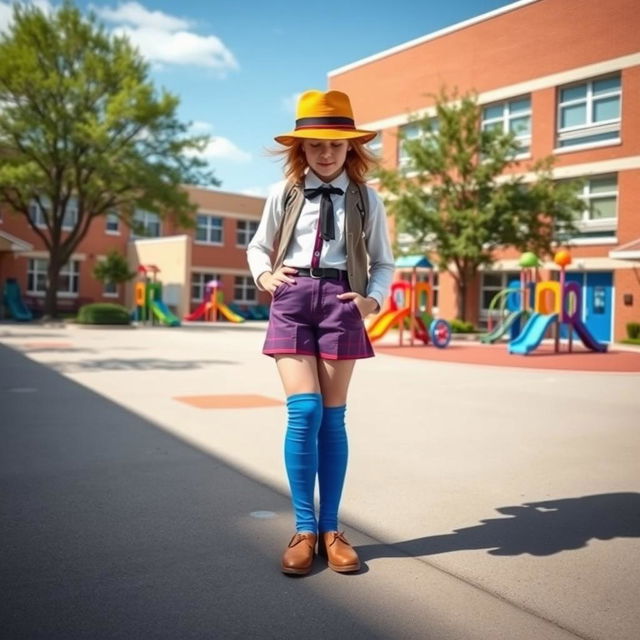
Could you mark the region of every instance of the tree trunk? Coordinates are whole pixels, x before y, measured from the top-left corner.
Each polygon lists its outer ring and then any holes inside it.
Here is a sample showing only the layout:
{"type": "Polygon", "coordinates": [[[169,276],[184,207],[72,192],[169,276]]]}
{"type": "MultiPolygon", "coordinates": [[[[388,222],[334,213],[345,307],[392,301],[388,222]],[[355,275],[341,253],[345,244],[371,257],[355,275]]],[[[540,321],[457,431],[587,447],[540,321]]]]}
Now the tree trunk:
{"type": "Polygon", "coordinates": [[[466,279],[463,275],[460,280],[459,287],[459,313],[461,321],[466,321],[467,309],[467,297],[468,289],[466,279]]]}
{"type": "Polygon", "coordinates": [[[45,296],[44,315],[44,319],[53,319],[57,318],[57,300],[59,273],[62,266],[55,250],[53,248],[50,255],[47,273],[47,287],[45,296]]]}

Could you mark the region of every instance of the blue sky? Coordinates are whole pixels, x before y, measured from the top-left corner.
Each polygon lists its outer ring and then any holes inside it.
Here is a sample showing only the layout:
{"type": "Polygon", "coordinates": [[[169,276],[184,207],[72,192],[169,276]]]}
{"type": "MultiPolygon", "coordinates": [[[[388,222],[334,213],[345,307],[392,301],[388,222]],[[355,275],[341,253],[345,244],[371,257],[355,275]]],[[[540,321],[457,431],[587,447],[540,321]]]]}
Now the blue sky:
{"type": "MultiPolygon", "coordinates": [[[[83,10],[91,7],[109,29],[127,33],[151,64],[153,81],[180,97],[179,115],[183,121],[194,123],[195,130],[210,134],[214,139],[206,154],[224,190],[264,196],[270,184],[281,179],[281,166],[266,150],[277,146],[272,137],[293,128],[295,95],[309,88],[327,89],[327,72],[381,51],[508,4],[509,0],[456,0],[452,2],[428,2],[424,0],[326,0],[322,3],[294,2],[287,0],[186,0],[179,2],[164,0],[143,0],[139,2],[80,0],[76,2],[83,10]]],[[[10,15],[10,2],[0,0],[0,30],[5,29],[10,15]]],[[[59,4],[52,0],[32,0],[45,9],[59,4]]]]}

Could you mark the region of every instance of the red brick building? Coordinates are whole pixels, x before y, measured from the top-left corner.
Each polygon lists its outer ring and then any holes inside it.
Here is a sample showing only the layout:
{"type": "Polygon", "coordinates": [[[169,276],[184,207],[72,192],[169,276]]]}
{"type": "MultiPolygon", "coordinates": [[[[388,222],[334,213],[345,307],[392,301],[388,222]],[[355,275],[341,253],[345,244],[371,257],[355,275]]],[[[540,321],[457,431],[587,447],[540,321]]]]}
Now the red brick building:
{"type": "MultiPolygon", "coordinates": [[[[434,105],[427,95],[437,93],[443,86],[476,92],[483,109],[483,127],[497,126],[517,131],[522,150],[516,172],[524,174],[532,161],[552,154],[555,158],[555,178],[584,178],[584,211],[579,224],[580,232],[570,243],[573,261],[568,277],[582,284],[585,321],[599,340],[623,339],[627,321],[640,321],[640,17],[637,0],[523,0],[329,72],[329,88],[349,93],[360,126],[381,132],[376,144],[385,167],[401,165],[403,152],[397,136],[402,129],[410,137],[420,134],[409,116],[429,114],[434,105]]],[[[469,305],[475,322],[485,323],[489,301],[518,272],[516,252],[506,251],[496,256],[496,263],[479,278],[469,305]]],[[[452,277],[440,274],[439,311],[445,319],[457,316],[452,277]]]]}
{"type": "MultiPolygon", "coordinates": [[[[137,211],[136,218],[144,229],[144,237],[138,237],[114,215],[96,219],[89,232],[61,273],[59,295],[59,309],[74,311],[82,304],[89,302],[115,302],[132,307],[132,285],[105,286],[94,278],[92,269],[113,249],[129,257],[132,268],[146,261],[145,256],[152,256],[153,263],[159,267],[158,280],[163,283],[168,305],[181,317],[203,301],[206,281],[218,279],[226,302],[234,302],[242,306],[267,303],[268,296],[257,292],[246,263],[246,246],[257,227],[264,204],[263,198],[190,187],[185,187],[189,193],[191,201],[197,205],[196,228],[180,229],[169,219],[163,220],[151,212],[137,211]]],[[[16,278],[26,305],[36,311],[42,308],[46,288],[47,252],[43,243],[24,218],[5,209],[0,211],[0,289],[9,278],[16,278]]],[[[37,224],[42,221],[38,208],[34,205],[31,213],[37,224]]],[[[69,220],[73,220],[74,210],[71,202],[68,211],[69,220]]]]}

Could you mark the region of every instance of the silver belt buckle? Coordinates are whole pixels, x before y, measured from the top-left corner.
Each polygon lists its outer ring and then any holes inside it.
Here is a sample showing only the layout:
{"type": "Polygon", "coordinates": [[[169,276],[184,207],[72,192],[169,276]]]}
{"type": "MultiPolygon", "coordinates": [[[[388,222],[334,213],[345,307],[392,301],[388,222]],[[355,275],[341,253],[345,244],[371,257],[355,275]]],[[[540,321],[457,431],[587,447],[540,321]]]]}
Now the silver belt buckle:
{"type": "MultiPolygon", "coordinates": [[[[312,266],[310,269],[310,277],[313,279],[321,279],[322,276],[320,275],[314,275],[314,269],[312,266]]],[[[320,271],[320,268],[317,268],[318,271],[320,271]]]]}

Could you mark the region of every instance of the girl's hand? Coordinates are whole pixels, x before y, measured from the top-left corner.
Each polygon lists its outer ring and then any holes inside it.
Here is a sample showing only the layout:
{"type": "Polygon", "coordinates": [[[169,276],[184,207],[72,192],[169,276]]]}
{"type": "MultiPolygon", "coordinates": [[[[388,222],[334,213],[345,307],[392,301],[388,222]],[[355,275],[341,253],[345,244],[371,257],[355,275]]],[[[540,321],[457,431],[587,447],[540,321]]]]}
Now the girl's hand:
{"type": "Polygon", "coordinates": [[[377,313],[379,310],[378,302],[372,297],[365,297],[355,292],[348,292],[337,295],[338,299],[343,300],[353,300],[360,314],[363,319],[367,316],[373,313],[377,313]]]}
{"type": "Polygon", "coordinates": [[[295,285],[296,283],[295,279],[289,276],[289,274],[296,274],[297,270],[295,268],[283,266],[274,273],[265,272],[259,276],[258,280],[261,286],[272,295],[278,286],[284,283],[295,285]]]}

